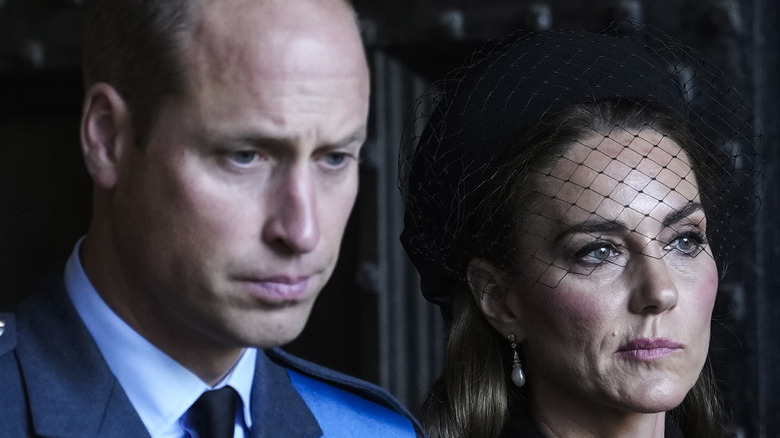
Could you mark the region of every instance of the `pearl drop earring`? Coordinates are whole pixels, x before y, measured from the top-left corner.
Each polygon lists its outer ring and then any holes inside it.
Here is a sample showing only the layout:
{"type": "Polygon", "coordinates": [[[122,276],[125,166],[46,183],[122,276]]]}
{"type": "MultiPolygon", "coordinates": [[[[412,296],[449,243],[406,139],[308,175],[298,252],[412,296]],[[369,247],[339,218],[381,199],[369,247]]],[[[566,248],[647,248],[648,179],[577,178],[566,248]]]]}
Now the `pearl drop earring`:
{"type": "Polygon", "coordinates": [[[513,351],[513,359],[512,364],[511,379],[515,386],[520,387],[524,386],[526,382],[526,378],[524,373],[522,369],[522,365],[518,355],[517,349],[517,345],[515,341],[515,334],[511,334],[507,336],[507,338],[511,344],[511,347],[513,351]]]}

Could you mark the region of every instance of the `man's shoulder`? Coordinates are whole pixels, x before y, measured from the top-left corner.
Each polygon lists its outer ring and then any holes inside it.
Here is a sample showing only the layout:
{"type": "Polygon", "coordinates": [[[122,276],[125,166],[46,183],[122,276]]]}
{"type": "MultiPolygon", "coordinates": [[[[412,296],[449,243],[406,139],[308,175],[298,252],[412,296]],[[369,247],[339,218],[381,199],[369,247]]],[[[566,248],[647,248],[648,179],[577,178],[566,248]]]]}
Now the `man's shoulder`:
{"type": "Polygon", "coordinates": [[[26,418],[27,414],[26,410],[27,402],[19,366],[15,352],[17,346],[16,321],[13,314],[0,313],[0,395],[0,436],[28,436],[27,423],[19,420],[26,418]]]}
{"type": "Polygon", "coordinates": [[[287,369],[293,385],[315,415],[327,437],[329,427],[334,435],[343,436],[344,430],[348,430],[352,436],[364,436],[356,431],[371,432],[372,436],[414,437],[422,435],[419,424],[404,406],[384,389],[378,386],[296,357],[278,349],[272,349],[265,352],[271,360],[287,369]]]}

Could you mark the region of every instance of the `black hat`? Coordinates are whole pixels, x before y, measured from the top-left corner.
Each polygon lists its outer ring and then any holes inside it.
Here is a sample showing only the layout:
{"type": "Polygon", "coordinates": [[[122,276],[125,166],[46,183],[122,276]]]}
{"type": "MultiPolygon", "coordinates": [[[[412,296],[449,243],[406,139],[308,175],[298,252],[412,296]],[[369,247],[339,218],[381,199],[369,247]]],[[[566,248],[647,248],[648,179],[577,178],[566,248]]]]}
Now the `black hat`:
{"type": "Polygon", "coordinates": [[[497,236],[480,232],[485,221],[508,219],[500,216],[484,217],[497,206],[484,205],[495,200],[490,196],[508,183],[497,176],[505,170],[507,153],[536,124],[573,105],[619,100],[637,102],[678,117],[705,152],[711,181],[698,181],[708,207],[708,233],[715,256],[723,274],[738,242],[748,234],[762,184],[757,146],[760,135],[751,121],[749,107],[718,70],[684,45],[646,27],[630,37],[608,32],[597,34],[581,31],[550,31],[510,36],[485,53],[472,55],[465,65],[418,100],[418,118],[407,127],[407,139],[401,150],[401,189],[407,208],[401,241],[421,276],[423,295],[429,300],[446,308],[454,292],[465,277],[466,265],[478,247],[494,246],[497,236]]]}

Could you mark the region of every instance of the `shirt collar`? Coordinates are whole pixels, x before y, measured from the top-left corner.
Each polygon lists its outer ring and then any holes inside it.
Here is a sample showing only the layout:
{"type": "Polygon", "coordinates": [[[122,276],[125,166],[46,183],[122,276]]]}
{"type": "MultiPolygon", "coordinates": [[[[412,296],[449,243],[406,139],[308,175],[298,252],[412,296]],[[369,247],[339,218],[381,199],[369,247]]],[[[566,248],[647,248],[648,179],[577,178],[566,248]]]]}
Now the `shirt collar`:
{"type": "MultiPolygon", "coordinates": [[[[152,436],[183,436],[182,419],[184,414],[203,392],[212,389],[197,376],[144,338],[119,317],[105,302],[88,279],[81,263],[79,255],[83,237],[77,244],[66,265],[64,279],[66,290],[78,313],[97,344],[110,369],[116,377],[145,425],[152,436]]],[[[239,394],[243,403],[243,417],[247,431],[252,427],[250,396],[254,376],[257,350],[251,348],[246,350],[238,362],[224,379],[213,388],[231,385],[239,394]]]]}

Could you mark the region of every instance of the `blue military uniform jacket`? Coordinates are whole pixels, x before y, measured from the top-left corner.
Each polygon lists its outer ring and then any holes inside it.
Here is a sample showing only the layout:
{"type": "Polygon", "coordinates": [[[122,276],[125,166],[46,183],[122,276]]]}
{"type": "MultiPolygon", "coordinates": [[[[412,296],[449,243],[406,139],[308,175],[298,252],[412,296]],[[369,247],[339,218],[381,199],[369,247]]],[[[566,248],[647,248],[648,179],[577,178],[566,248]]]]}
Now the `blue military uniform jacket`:
{"type": "MultiPolygon", "coordinates": [[[[0,438],[39,436],[44,437],[136,438],[149,436],[143,423],[104,360],[98,348],[67,296],[61,277],[45,286],[42,293],[23,303],[15,314],[0,314],[0,320],[4,322],[0,336],[0,438]]],[[[253,424],[250,437],[328,437],[408,437],[423,436],[419,425],[399,402],[381,388],[304,361],[276,349],[259,351],[251,396],[253,424]]]]}

